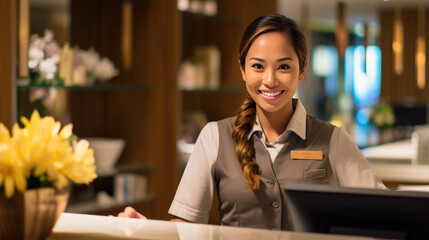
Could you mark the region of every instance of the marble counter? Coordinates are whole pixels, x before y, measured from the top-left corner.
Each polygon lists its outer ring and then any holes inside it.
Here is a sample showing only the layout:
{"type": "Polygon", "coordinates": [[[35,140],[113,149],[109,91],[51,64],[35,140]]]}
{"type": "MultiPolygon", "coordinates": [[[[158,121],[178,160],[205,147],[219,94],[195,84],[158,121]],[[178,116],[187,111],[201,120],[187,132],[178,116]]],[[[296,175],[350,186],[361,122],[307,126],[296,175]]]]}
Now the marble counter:
{"type": "Polygon", "coordinates": [[[398,141],[377,146],[366,148],[361,150],[366,159],[371,163],[375,164],[378,163],[401,164],[411,164],[412,160],[416,153],[415,148],[412,147],[412,143],[411,139],[406,139],[404,140],[398,141]]]}
{"type": "Polygon", "coordinates": [[[394,182],[400,184],[429,184],[429,165],[416,164],[413,162],[416,155],[416,150],[412,143],[412,139],[408,139],[400,141],[394,142],[368,148],[362,150],[363,154],[371,165],[375,173],[385,182],[394,182]]]}
{"type": "Polygon", "coordinates": [[[375,238],[367,237],[357,237],[337,235],[302,233],[253,229],[199,224],[183,223],[177,223],[168,221],[152,220],[127,219],[121,218],[81,214],[63,213],[60,217],[51,235],[47,240],[117,240],[130,239],[187,240],[222,240],[226,240],[230,239],[235,240],[260,240],[264,239],[275,240],[283,239],[288,240],[369,240],[375,238]]]}

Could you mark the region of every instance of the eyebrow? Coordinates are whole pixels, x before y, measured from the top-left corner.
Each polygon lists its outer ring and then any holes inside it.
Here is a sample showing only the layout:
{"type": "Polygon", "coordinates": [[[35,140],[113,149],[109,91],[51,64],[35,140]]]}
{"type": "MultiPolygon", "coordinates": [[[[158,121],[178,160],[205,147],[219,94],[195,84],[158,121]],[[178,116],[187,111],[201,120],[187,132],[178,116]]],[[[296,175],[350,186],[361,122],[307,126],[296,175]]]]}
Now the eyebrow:
{"type": "MultiPolygon", "coordinates": [[[[285,57],[283,58],[277,59],[277,62],[286,61],[284,60],[289,60],[293,61],[294,60],[290,57],[285,57]]],[[[265,62],[265,60],[261,58],[255,57],[253,57],[248,60],[255,60],[263,62],[265,62]]]]}

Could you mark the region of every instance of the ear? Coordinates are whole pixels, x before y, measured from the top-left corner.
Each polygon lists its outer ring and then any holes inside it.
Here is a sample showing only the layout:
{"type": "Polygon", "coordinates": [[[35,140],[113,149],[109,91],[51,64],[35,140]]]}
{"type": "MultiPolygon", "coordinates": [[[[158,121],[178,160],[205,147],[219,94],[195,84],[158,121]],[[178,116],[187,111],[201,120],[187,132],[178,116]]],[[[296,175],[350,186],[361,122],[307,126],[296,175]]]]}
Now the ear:
{"type": "Polygon", "coordinates": [[[299,82],[302,82],[305,76],[305,73],[308,65],[308,61],[305,61],[304,67],[300,70],[299,78],[299,82]]]}
{"type": "Polygon", "coordinates": [[[241,72],[243,82],[244,81],[246,81],[245,76],[245,72],[243,68],[242,67],[241,62],[242,61],[238,60],[239,67],[241,72]]]}

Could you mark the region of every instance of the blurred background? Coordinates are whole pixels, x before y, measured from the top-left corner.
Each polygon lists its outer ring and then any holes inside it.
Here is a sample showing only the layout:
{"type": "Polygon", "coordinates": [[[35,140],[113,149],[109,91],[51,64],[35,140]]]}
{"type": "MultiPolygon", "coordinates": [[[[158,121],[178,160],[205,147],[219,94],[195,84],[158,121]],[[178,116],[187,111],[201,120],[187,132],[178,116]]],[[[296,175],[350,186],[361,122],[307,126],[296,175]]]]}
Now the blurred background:
{"type": "MultiPolygon", "coordinates": [[[[126,205],[132,205],[150,218],[169,219],[167,211],[176,189],[181,174],[201,128],[208,122],[235,115],[246,94],[237,63],[240,37],[247,25],[258,16],[268,13],[281,13],[297,21],[307,38],[309,65],[305,80],[301,84],[296,95],[304,104],[309,114],[345,128],[369,159],[371,154],[364,150],[384,144],[405,141],[405,151],[416,148],[411,139],[417,128],[423,128],[428,121],[429,89],[426,85],[429,66],[426,61],[429,32],[428,16],[429,0],[265,0],[90,0],[0,0],[0,62],[0,120],[9,127],[23,115],[28,117],[35,108],[43,115],[51,115],[64,124],[72,122],[76,136],[91,139],[95,150],[99,178],[89,186],[74,189],[68,211],[101,214],[115,214],[126,205]]],[[[408,165],[415,160],[416,150],[402,158],[408,165]]],[[[420,140],[425,139],[428,134],[422,134],[420,140]]]]}

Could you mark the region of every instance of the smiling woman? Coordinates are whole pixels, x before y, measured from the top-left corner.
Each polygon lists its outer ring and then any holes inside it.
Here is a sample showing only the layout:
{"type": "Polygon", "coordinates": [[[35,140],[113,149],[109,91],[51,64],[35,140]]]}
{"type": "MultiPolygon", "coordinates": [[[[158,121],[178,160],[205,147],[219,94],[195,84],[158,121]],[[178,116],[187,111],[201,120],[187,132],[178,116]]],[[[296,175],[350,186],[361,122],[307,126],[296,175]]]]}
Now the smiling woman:
{"type": "MultiPolygon", "coordinates": [[[[294,21],[282,15],[272,14],[259,17],[250,24],[244,34],[240,46],[239,64],[249,97],[244,101],[237,116],[209,123],[203,129],[196,143],[169,211],[176,220],[201,223],[207,223],[212,202],[217,190],[220,218],[222,225],[284,230],[293,229],[286,206],[283,188],[286,183],[295,182],[320,183],[352,187],[385,188],[380,180],[373,172],[359,150],[345,130],[307,115],[304,107],[301,102],[293,97],[299,83],[303,81],[307,64],[305,38],[294,21]]],[[[118,216],[144,218],[132,209],[128,208],[118,216]]]]}

